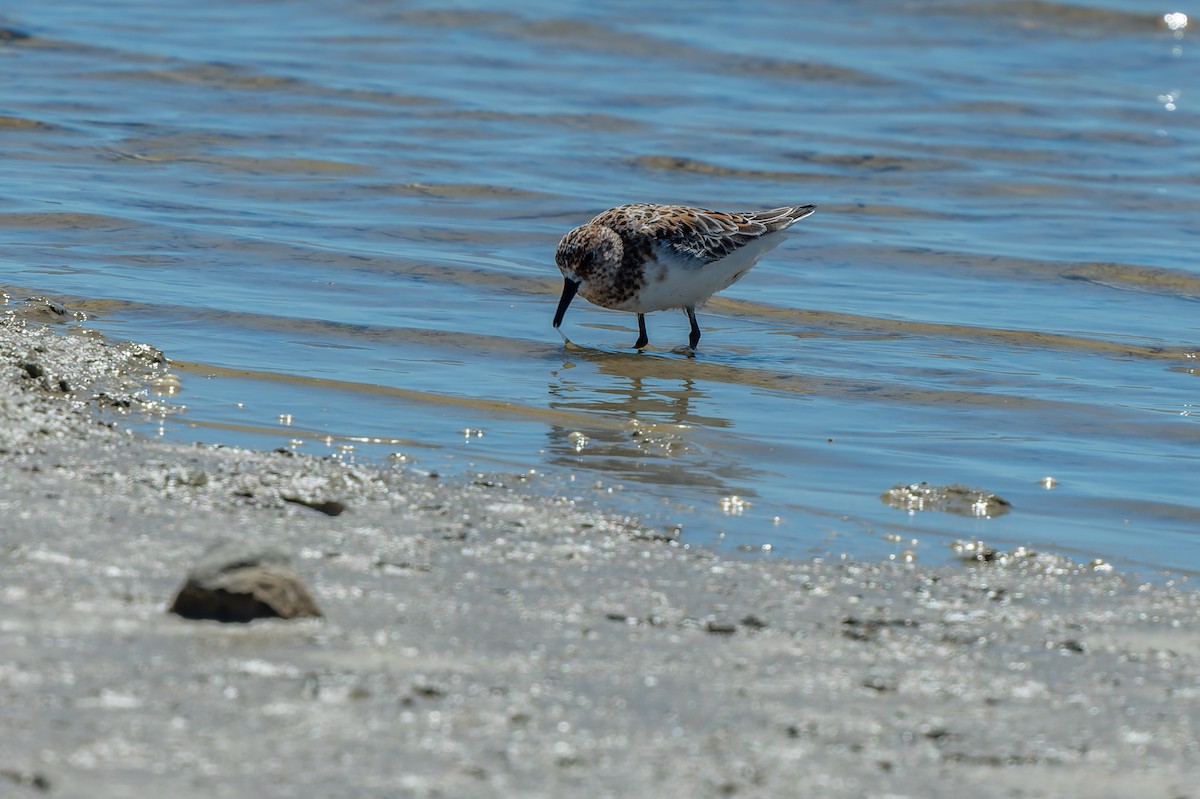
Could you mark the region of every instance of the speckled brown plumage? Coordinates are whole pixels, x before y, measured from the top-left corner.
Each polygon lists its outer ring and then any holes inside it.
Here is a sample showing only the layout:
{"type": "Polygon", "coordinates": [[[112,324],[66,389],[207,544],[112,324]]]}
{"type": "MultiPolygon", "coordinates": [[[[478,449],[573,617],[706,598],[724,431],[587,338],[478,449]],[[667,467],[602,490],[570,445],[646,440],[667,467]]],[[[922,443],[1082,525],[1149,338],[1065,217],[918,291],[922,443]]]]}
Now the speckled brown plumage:
{"type": "Polygon", "coordinates": [[[646,343],[644,313],[669,308],[685,308],[692,323],[692,347],[701,335],[694,316],[695,305],[739,279],[779,240],[775,235],[813,212],[815,206],[788,206],[762,211],[728,213],[673,205],[631,204],[607,210],[565,235],[559,245],[555,258],[566,283],[554,321],[557,328],[575,291],[597,306],[634,312],[639,315],[639,348],[646,343]]]}

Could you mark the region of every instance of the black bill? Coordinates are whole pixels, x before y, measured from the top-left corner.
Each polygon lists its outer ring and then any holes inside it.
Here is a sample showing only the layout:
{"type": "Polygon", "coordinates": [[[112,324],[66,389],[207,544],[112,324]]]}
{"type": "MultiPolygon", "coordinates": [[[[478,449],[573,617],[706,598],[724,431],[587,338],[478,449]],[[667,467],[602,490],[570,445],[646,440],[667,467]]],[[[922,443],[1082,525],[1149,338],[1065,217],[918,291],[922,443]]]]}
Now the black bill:
{"type": "Polygon", "coordinates": [[[568,278],[564,278],[564,287],[552,325],[556,328],[560,327],[562,321],[566,311],[580,286],[580,282],[574,281],[568,278]]]}

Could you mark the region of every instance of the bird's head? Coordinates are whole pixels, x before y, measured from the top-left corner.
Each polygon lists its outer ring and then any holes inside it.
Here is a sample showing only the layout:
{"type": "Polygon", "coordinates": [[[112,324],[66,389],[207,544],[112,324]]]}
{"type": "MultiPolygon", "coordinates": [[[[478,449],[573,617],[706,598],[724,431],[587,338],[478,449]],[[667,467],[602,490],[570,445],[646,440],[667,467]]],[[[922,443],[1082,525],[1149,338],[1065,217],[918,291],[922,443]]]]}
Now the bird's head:
{"type": "Polygon", "coordinates": [[[564,289],[554,319],[554,327],[559,327],[569,305],[576,293],[581,291],[587,298],[590,285],[617,271],[623,259],[624,249],[620,237],[609,227],[597,225],[585,225],[569,231],[559,243],[555,258],[556,263],[564,278],[564,289]]]}

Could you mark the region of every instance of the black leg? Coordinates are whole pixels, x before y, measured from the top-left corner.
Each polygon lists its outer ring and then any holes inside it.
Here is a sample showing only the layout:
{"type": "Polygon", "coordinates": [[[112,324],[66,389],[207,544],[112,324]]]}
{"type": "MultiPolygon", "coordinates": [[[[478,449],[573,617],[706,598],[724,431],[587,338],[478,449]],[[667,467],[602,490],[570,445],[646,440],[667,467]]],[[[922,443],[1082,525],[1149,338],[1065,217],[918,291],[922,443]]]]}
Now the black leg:
{"type": "Polygon", "coordinates": [[[701,332],[695,315],[695,311],[694,307],[690,306],[684,309],[690,322],[691,328],[690,330],[689,345],[694,351],[701,337],[701,332]]]}
{"type": "Polygon", "coordinates": [[[645,316],[641,313],[637,313],[639,332],[639,339],[634,343],[634,348],[639,350],[645,347],[648,343],[648,337],[645,322],[645,316]]]}

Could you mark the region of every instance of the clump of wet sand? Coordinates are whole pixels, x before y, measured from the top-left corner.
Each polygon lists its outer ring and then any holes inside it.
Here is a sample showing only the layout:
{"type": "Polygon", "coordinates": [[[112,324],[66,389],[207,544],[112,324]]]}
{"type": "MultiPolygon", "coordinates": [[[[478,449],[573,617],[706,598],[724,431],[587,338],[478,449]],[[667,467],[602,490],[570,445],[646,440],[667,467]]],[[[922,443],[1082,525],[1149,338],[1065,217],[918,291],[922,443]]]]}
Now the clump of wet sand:
{"type": "Polygon", "coordinates": [[[171,444],[131,435],[112,413],[150,401],[141,387],[170,367],[152,348],[111,343],[80,329],[65,334],[9,310],[0,317],[0,694],[10,735],[0,736],[0,795],[88,796],[772,796],[1195,797],[1200,780],[1200,595],[1182,583],[1145,584],[1048,554],[936,568],[912,564],[731,558],[650,537],[621,518],[496,486],[458,483],[293,454],[171,444]],[[185,571],[222,538],[284,552],[326,617],[231,624],[183,619],[165,612],[185,571]]]}

